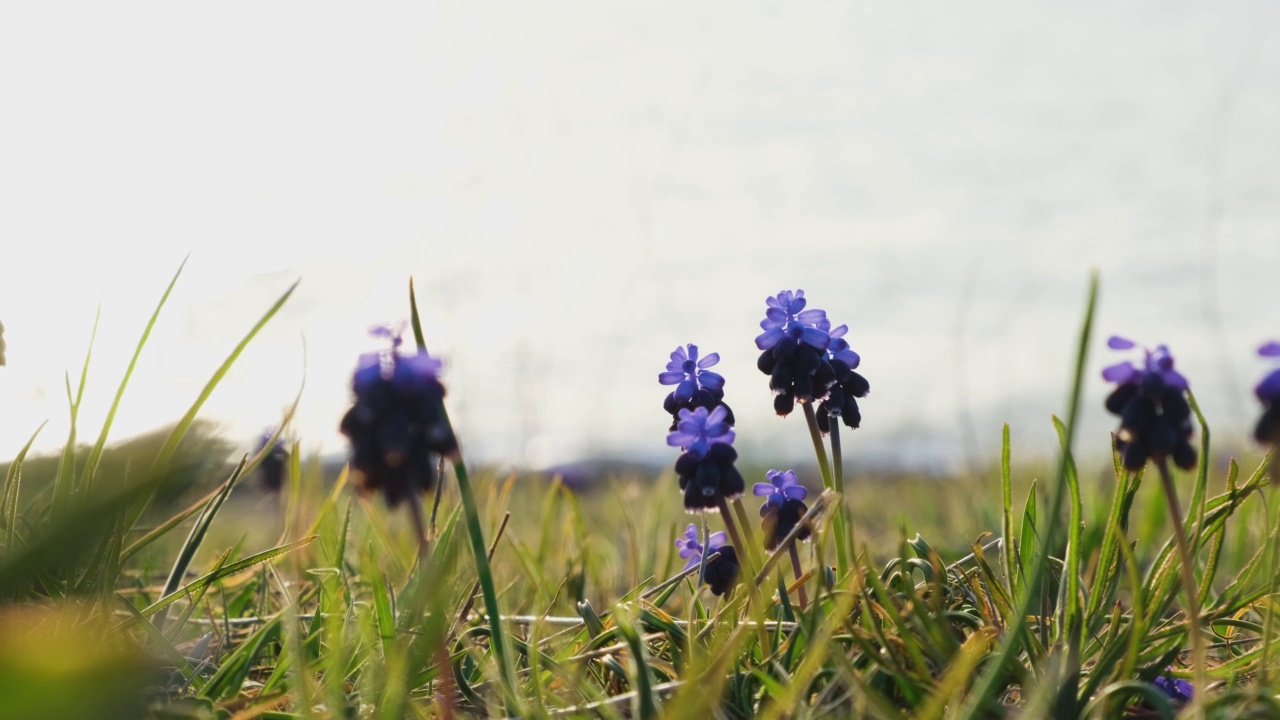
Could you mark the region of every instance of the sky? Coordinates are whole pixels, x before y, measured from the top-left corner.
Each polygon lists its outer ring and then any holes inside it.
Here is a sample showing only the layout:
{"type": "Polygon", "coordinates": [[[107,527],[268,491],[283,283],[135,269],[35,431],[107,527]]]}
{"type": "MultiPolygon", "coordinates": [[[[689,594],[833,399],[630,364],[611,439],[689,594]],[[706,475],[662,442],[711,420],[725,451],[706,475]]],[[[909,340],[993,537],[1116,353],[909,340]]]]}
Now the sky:
{"type": "Polygon", "coordinates": [[[981,8],[919,4],[657,3],[166,4],[8,3],[0,16],[0,302],[9,366],[0,369],[0,457],[11,457],[45,420],[36,448],[58,449],[69,432],[65,377],[78,378],[98,309],[102,309],[80,417],[81,438],[96,436],[150,314],[185,257],[186,264],[140,358],[112,429],[116,440],[177,420],[247,330],[297,280],[297,289],[201,410],[244,448],[302,392],[293,434],[308,448],[335,455],[356,355],[379,347],[366,329],[407,319],[407,279],[416,278],[430,349],[445,359],[450,406],[465,450],[485,461],[538,467],[600,454],[669,460],[657,374],[679,343],[720,352],[742,453],[766,465],[809,453],[800,418],[776,419],[752,343],[769,294],[799,287],[849,333],[873,388],[849,451],[863,463],[940,471],[994,456],[1003,422],[1012,423],[1016,454],[1033,458],[1051,452],[1090,272],[1103,284],[1082,440],[1104,449],[1111,420],[1100,409],[1108,333],[1170,344],[1220,438],[1243,437],[1257,410],[1249,390],[1267,367],[1252,351],[1280,333],[1280,132],[1280,8],[1267,2],[1076,4],[989,3],[981,8]]]}

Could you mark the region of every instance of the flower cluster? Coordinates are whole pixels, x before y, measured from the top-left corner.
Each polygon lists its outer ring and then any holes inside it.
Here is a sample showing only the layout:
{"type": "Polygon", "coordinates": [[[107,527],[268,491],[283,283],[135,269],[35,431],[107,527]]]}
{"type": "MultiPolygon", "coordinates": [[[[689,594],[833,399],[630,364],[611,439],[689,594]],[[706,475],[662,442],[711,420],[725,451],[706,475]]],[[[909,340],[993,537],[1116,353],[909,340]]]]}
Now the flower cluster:
{"type": "Polygon", "coordinates": [[[717,352],[699,358],[698,346],[691,344],[676,348],[671,354],[666,371],[659,374],[658,379],[661,385],[676,385],[675,389],[668,394],[664,402],[664,409],[673,416],[670,431],[676,431],[679,420],[679,413],[681,409],[693,410],[700,407],[710,411],[719,406],[725,408],[727,424],[734,425],[733,411],[724,402],[724,377],[707,369],[719,363],[720,358],[717,352]]]}
{"type": "Polygon", "coordinates": [[[382,493],[388,505],[393,507],[435,487],[435,456],[453,457],[459,448],[444,410],[443,399],[446,391],[437,378],[442,363],[421,350],[412,355],[398,352],[401,342],[399,333],[386,328],[377,328],[372,334],[390,340],[391,348],[386,351],[361,355],[352,380],[355,402],[341,420],[340,430],[351,442],[351,471],[354,484],[363,493],[382,493]]]}
{"type": "MultiPolygon", "coordinates": [[[[1145,359],[1141,367],[1127,361],[1112,365],[1102,371],[1103,378],[1118,385],[1106,400],[1106,409],[1122,419],[1116,437],[1125,467],[1131,470],[1141,469],[1150,458],[1159,462],[1170,456],[1179,468],[1190,469],[1196,465],[1196,451],[1189,442],[1192,435],[1191,410],[1185,395],[1188,388],[1187,380],[1174,367],[1174,359],[1166,346],[1160,345],[1153,350],[1144,349],[1145,359]]],[[[1109,348],[1126,351],[1137,347],[1133,341],[1113,335],[1108,341],[1109,348]]]]}
{"type": "Polygon", "coordinates": [[[710,553],[716,551],[726,544],[727,536],[725,532],[721,531],[710,534],[705,549],[700,541],[696,524],[689,523],[685,532],[675,543],[680,558],[687,560],[683,570],[687,570],[699,564],[704,552],[710,553]]]}
{"type": "MultiPolygon", "coordinates": [[[[753,487],[753,495],[767,497],[760,509],[765,544],[765,548],[771,551],[777,548],[786,537],[808,512],[808,508],[803,501],[807,494],[807,488],[800,484],[794,471],[790,470],[782,471],[770,470],[765,474],[770,482],[756,483],[753,487]]],[[[812,529],[806,526],[797,534],[797,539],[802,540],[809,539],[812,529]]]]}
{"type": "Polygon", "coordinates": [[[727,409],[721,405],[710,411],[701,407],[692,410],[680,409],[676,430],[668,435],[667,442],[669,446],[680,447],[684,450],[674,466],[684,495],[684,507],[690,511],[700,511],[719,507],[721,501],[741,495],[745,488],[745,481],[734,465],[738,455],[731,444],[735,436],[727,421],[727,409]]]}
{"type": "Polygon", "coordinates": [[[861,415],[857,400],[866,396],[870,389],[869,382],[855,370],[860,365],[860,356],[853,351],[844,337],[848,329],[845,324],[830,330],[830,323],[824,319],[819,325],[819,329],[827,331],[831,340],[827,350],[827,359],[835,374],[835,383],[830,386],[827,398],[822,401],[818,408],[817,421],[819,428],[824,434],[830,432],[830,418],[839,416],[850,430],[860,427],[861,415]]]}
{"type": "Polygon", "coordinates": [[[705,549],[699,541],[699,534],[696,525],[689,523],[684,535],[674,543],[679,550],[679,556],[687,561],[684,570],[689,570],[701,563],[704,552],[709,555],[713,553],[718,553],[708,561],[704,570],[704,579],[715,596],[725,595],[736,583],[740,568],[740,564],[733,546],[727,543],[725,531],[710,533],[705,549]]]}
{"type": "MultiPolygon", "coordinates": [[[[268,492],[278,492],[283,487],[285,471],[289,458],[289,454],[282,438],[277,438],[258,466],[257,473],[264,490],[268,492]]],[[[272,428],[264,431],[255,443],[254,451],[255,455],[266,449],[272,438],[277,432],[272,428]]]]}
{"type": "MultiPolygon", "coordinates": [[[[1264,411],[1255,428],[1255,438],[1260,442],[1280,446],[1280,368],[1276,368],[1267,374],[1255,388],[1255,394],[1263,405],[1264,411]]],[[[1272,341],[1260,346],[1258,353],[1261,357],[1280,358],[1280,342],[1272,341]]]]}
{"type": "Polygon", "coordinates": [[[862,419],[856,399],[865,397],[869,391],[869,384],[864,377],[854,371],[861,359],[844,338],[848,329],[845,324],[834,328],[823,310],[808,308],[803,289],[794,291],[784,290],[766,299],[766,318],[759,323],[764,332],[755,338],[756,345],[762,352],[757,361],[758,370],[770,376],[770,389],[775,392],[774,408],[778,415],[787,416],[797,403],[819,401],[818,424],[823,433],[830,432],[830,417],[839,415],[850,428],[858,428],[862,419]]]}

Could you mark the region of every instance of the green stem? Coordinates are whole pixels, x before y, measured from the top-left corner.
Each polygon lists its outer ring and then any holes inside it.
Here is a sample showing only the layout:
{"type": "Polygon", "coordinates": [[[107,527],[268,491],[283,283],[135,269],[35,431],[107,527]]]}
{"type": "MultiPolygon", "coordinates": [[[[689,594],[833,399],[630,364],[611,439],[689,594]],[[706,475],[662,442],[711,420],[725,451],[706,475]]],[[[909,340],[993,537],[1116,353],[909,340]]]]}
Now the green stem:
{"type": "Polygon", "coordinates": [[[845,492],[843,465],[842,445],[840,431],[840,417],[830,417],[830,438],[832,458],[832,469],[835,488],[841,495],[841,502],[839,506],[839,513],[845,525],[849,552],[849,557],[857,557],[853,549],[853,521],[844,502],[845,492]]]}
{"type": "MultiPolygon", "coordinates": [[[[793,572],[797,581],[800,581],[802,574],[802,569],[797,544],[794,540],[789,547],[789,551],[793,572]]],[[[798,598],[801,610],[806,611],[808,604],[807,591],[802,583],[797,588],[798,594],[798,598]]]]}
{"type": "MultiPolygon", "coordinates": [[[[840,489],[836,487],[817,423],[816,415],[811,402],[802,404],[825,488],[840,493],[840,489]]],[[[838,580],[844,578],[849,569],[848,543],[845,519],[843,494],[841,493],[839,511],[835,515],[834,528],[836,536],[837,574],[838,580]]]]}
{"type": "Polygon", "coordinates": [[[1200,630],[1198,587],[1194,573],[1195,561],[1185,532],[1183,518],[1173,481],[1165,458],[1161,457],[1156,464],[1160,474],[1166,499],[1173,524],[1175,540],[1180,557],[1180,571],[1185,598],[1185,606],[1192,649],[1194,690],[1191,701],[1193,717],[1203,717],[1203,695],[1207,687],[1206,666],[1206,650],[1200,630]]]}

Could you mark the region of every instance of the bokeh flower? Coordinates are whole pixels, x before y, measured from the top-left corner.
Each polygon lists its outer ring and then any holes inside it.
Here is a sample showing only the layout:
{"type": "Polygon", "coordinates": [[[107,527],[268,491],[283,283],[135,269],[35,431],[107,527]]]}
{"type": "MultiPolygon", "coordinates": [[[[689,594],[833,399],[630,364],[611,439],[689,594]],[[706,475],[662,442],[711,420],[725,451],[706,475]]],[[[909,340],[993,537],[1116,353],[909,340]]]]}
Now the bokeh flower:
{"type": "Polygon", "coordinates": [[[679,412],[683,409],[691,410],[701,407],[709,411],[721,406],[725,408],[727,424],[734,425],[733,411],[723,401],[724,393],[723,388],[725,380],[721,375],[707,369],[717,364],[720,359],[718,353],[712,353],[700,358],[697,345],[690,344],[676,348],[671,354],[666,371],[659,374],[658,380],[661,385],[677,385],[666,397],[663,408],[673,417],[670,430],[676,430],[679,419],[679,412]]]}
{"type": "MultiPolygon", "coordinates": [[[[256,474],[264,490],[268,492],[278,492],[282,488],[286,469],[289,458],[289,453],[282,438],[277,438],[258,466],[256,474]]],[[[276,433],[276,428],[267,428],[260,436],[255,443],[254,450],[255,455],[266,449],[272,438],[276,433]]]]}
{"type": "MultiPolygon", "coordinates": [[[[1174,358],[1166,346],[1160,345],[1153,349],[1144,349],[1144,361],[1140,366],[1128,361],[1109,366],[1102,371],[1103,379],[1119,384],[1106,400],[1106,409],[1122,419],[1116,435],[1118,448],[1121,452],[1124,466],[1131,470],[1141,469],[1149,458],[1159,462],[1170,456],[1178,467],[1188,470],[1196,465],[1196,451],[1189,441],[1192,435],[1191,409],[1185,395],[1189,386],[1187,380],[1174,367],[1174,358]]],[[[1108,347],[1118,350],[1128,350],[1137,347],[1133,341],[1113,335],[1108,341],[1108,347]]]]}
{"type": "Polygon", "coordinates": [[[861,415],[857,400],[866,397],[870,388],[867,378],[854,370],[860,365],[860,356],[852,349],[844,338],[848,330],[847,324],[831,329],[829,321],[824,320],[818,327],[828,332],[831,339],[827,352],[827,359],[835,375],[835,383],[829,388],[828,395],[819,405],[816,418],[819,429],[823,434],[830,433],[831,417],[839,417],[848,428],[853,429],[860,427],[861,415]]]}
{"type": "Polygon", "coordinates": [[[1180,704],[1184,704],[1190,701],[1193,695],[1194,689],[1191,683],[1186,680],[1161,675],[1156,677],[1153,681],[1154,685],[1173,701],[1180,704]]]}
{"type": "Polygon", "coordinates": [[[759,324],[765,331],[754,340],[762,352],[757,363],[758,370],[770,376],[770,389],[775,392],[774,407],[778,415],[786,416],[793,410],[796,402],[809,402],[826,398],[830,387],[836,380],[836,374],[826,356],[831,341],[825,311],[806,308],[807,303],[802,290],[784,290],[766,300],[766,318],[759,324]]]}
{"type": "MultiPolygon", "coordinates": [[[[1280,446],[1280,366],[1267,373],[1255,388],[1255,394],[1264,407],[1264,411],[1255,428],[1255,437],[1258,442],[1280,446]]],[[[1258,351],[1259,356],[1269,358],[1280,358],[1280,342],[1272,341],[1261,346],[1258,351]]]]}
{"type": "MultiPolygon", "coordinates": [[[[690,523],[685,532],[675,543],[679,551],[679,557],[686,560],[685,571],[700,563],[704,552],[704,548],[700,541],[699,531],[695,524],[690,523]]],[[[723,530],[710,534],[705,551],[711,553],[724,546],[727,541],[727,535],[723,530]]]]}
{"type": "Polygon", "coordinates": [[[434,487],[436,456],[451,458],[457,454],[457,442],[446,416],[443,401],[446,390],[437,378],[442,363],[421,350],[409,355],[397,352],[401,343],[400,332],[389,328],[375,328],[372,334],[390,341],[391,349],[361,355],[352,379],[355,402],[340,422],[340,430],[351,442],[350,464],[353,483],[363,494],[382,493],[388,505],[393,507],[434,487]]]}

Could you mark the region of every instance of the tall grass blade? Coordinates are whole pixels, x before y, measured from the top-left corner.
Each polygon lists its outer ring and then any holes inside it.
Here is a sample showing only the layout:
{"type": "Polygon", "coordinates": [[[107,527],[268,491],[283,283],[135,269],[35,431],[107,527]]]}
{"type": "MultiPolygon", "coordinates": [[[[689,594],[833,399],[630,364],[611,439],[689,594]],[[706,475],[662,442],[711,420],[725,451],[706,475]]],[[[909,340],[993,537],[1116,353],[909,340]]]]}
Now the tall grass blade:
{"type": "Polygon", "coordinates": [[[12,552],[16,536],[16,530],[20,491],[22,466],[28,453],[36,438],[48,421],[46,419],[35,431],[19,452],[7,469],[3,494],[0,498],[0,518],[4,519],[5,537],[4,551],[12,552]]]}
{"type": "Polygon", "coordinates": [[[77,418],[87,379],[87,375],[101,315],[101,304],[97,310],[89,344],[76,393],[72,397],[69,374],[66,376],[68,401],[70,406],[69,433],[67,442],[61,455],[55,480],[53,499],[53,514],[58,515],[65,506],[69,498],[74,492],[75,453],[77,433],[77,418]]]}
{"type": "Polygon", "coordinates": [[[105,444],[123,396],[141,353],[153,329],[158,318],[187,262],[188,256],[182,262],[169,283],[145,327],[118,388],[98,437],[87,459],[79,486],[86,492],[91,486],[99,466],[105,444]]]}
{"type": "Polygon", "coordinates": [[[1098,277],[1096,271],[1090,278],[1086,310],[1079,336],[1072,386],[1069,397],[1064,450],[1060,458],[1056,483],[1049,512],[1042,526],[1041,543],[1042,551],[1036,556],[1027,588],[997,654],[983,669],[960,713],[963,720],[976,720],[986,714],[988,704],[993,702],[1002,688],[1000,684],[1008,666],[1015,660],[1019,652],[1028,614],[1040,599],[1041,585],[1049,563],[1049,555],[1061,520],[1060,515],[1066,493],[1069,451],[1073,443],[1084,380],[1084,372],[1090,344],[1098,291],[1098,277]]]}

